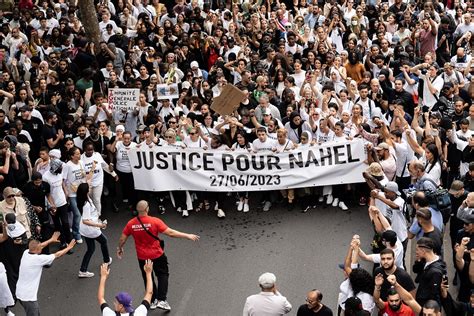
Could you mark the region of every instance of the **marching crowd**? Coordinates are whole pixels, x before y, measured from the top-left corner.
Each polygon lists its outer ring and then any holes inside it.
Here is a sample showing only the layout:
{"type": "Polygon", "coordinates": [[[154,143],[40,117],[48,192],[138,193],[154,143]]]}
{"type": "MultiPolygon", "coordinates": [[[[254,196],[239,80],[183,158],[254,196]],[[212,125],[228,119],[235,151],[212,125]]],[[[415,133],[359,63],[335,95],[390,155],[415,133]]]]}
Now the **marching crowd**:
{"type": "MultiPolygon", "coordinates": [[[[143,302],[134,315],[146,314],[147,308],[171,309],[167,303],[168,265],[158,233],[198,241],[199,236],[174,231],[161,221],[148,215],[150,193],[136,190],[128,153],[132,148],[163,146],[174,148],[239,151],[245,153],[286,152],[326,143],[362,139],[367,153],[366,183],[260,192],[238,192],[235,211],[268,210],[279,200],[290,210],[299,209],[306,212],[322,203],[347,211],[351,205],[366,205],[375,231],[371,252],[362,250],[360,238],[356,234],[351,241],[343,268],[346,278],[340,287],[339,312],[348,315],[365,315],[379,310],[380,315],[439,315],[442,306],[448,315],[473,315],[474,244],[474,66],[471,44],[474,40],[473,3],[469,0],[391,0],[387,1],[371,0],[260,0],[210,1],[108,0],[95,3],[101,41],[96,47],[82,26],[87,20],[76,1],[19,0],[10,11],[0,11],[0,189],[4,193],[0,206],[2,232],[0,242],[0,305],[11,316],[10,308],[18,299],[28,315],[40,315],[37,294],[42,268],[85,241],[87,249],[77,276],[84,279],[95,275],[87,270],[97,240],[103,255],[99,301],[104,315],[114,314],[102,295],[112,259],[103,230],[108,224],[100,219],[104,208],[119,212],[118,196],[134,216],[123,231],[116,254],[121,257],[124,243],[132,234],[147,291],[143,302]],[[228,83],[240,89],[246,96],[231,115],[220,115],[210,107],[228,83]],[[133,109],[114,110],[107,101],[108,91],[114,88],[139,88],[139,100],[133,109]],[[178,84],[179,98],[159,99],[156,87],[161,84],[178,84]],[[453,264],[457,272],[452,281],[459,287],[456,299],[448,293],[447,264],[453,264]],[[416,239],[416,264],[404,260],[409,239],[416,239]],[[358,260],[374,262],[372,274],[358,266],[358,260]],[[158,275],[158,286],[148,283],[152,270],[158,275]],[[450,245],[443,245],[443,235],[449,226],[450,245]],[[60,243],[60,250],[50,255],[51,243],[60,243]],[[446,247],[453,248],[453,258],[445,257],[446,247]],[[414,281],[407,272],[410,267],[417,276],[414,281]]],[[[165,201],[169,197],[175,210],[187,217],[193,212],[213,210],[220,219],[233,209],[224,209],[225,193],[175,191],[152,193],[161,214],[165,214],[165,201]]],[[[267,273],[258,280],[263,292],[246,300],[244,315],[279,315],[289,312],[291,305],[277,292],[275,275],[267,273]],[[262,312],[275,303],[280,307],[274,312],[262,312]]],[[[332,315],[331,311],[321,303],[321,291],[309,291],[307,301],[298,311],[298,315],[332,315]]],[[[133,312],[127,292],[116,295],[115,312],[133,312]]]]}

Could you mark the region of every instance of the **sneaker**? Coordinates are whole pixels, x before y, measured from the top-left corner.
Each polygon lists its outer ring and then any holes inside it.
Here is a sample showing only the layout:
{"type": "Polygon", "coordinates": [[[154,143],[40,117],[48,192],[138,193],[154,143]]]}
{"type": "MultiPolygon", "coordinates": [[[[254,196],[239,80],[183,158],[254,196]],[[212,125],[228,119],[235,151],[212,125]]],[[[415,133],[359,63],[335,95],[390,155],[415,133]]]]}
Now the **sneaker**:
{"type": "Polygon", "coordinates": [[[183,210],[182,213],[182,217],[185,218],[189,216],[189,214],[188,210],[183,210]]]}
{"type": "Polygon", "coordinates": [[[326,203],[327,205],[331,205],[332,204],[334,199],[332,195],[328,195],[327,198],[326,203]]]}
{"type": "Polygon", "coordinates": [[[359,204],[360,206],[364,206],[367,205],[367,199],[365,197],[361,197],[359,200],[359,204]]]}
{"type": "Polygon", "coordinates": [[[15,316],[15,315],[11,310],[8,310],[7,314],[6,312],[6,316],[15,316]]]}
{"type": "Polygon", "coordinates": [[[153,310],[157,308],[158,307],[158,303],[159,303],[157,299],[155,299],[150,305],[150,309],[153,310]]]}
{"type": "Polygon", "coordinates": [[[339,204],[339,199],[338,198],[334,198],[332,205],[333,207],[337,207],[339,204]]]}
{"type": "Polygon", "coordinates": [[[109,267],[111,265],[113,260],[112,257],[109,257],[109,261],[107,262],[106,262],[109,267]]]}
{"type": "Polygon", "coordinates": [[[77,239],[76,242],[78,244],[82,244],[83,243],[83,239],[77,239]]]}
{"type": "Polygon", "coordinates": [[[323,196],[319,196],[318,201],[320,203],[322,203],[324,201],[324,197],[323,196]]]}
{"type": "Polygon", "coordinates": [[[166,301],[159,301],[157,305],[158,308],[169,311],[171,310],[171,308],[168,302],[166,301]]]}
{"type": "Polygon", "coordinates": [[[238,202],[237,211],[242,211],[243,209],[243,205],[244,205],[243,201],[240,201],[238,202]]]}
{"type": "Polygon", "coordinates": [[[86,272],[79,271],[78,276],[80,278],[90,278],[94,276],[94,273],[86,271],[86,272]]]}
{"type": "Polygon", "coordinates": [[[348,208],[344,202],[342,201],[340,201],[338,205],[343,211],[347,211],[348,209],[348,208]]]}
{"type": "Polygon", "coordinates": [[[245,203],[243,207],[243,212],[245,213],[249,212],[249,207],[248,203],[245,203]]]}
{"type": "Polygon", "coordinates": [[[222,209],[218,209],[217,212],[217,217],[220,218],[225,218],[225,213],[222,209]]]}
{"type": "Polygon", "coordinates": [[[127,199],[123,199],[123,203],[128,203],[130,201],[127,199]]]}
{"type": "Polygon", "coordinates": [[[269,211],[272,205],[273,204],[269,201],[266,201],[264,205],[263,210],[265,212],[269,211]]]}
{"type": "Polygon", "coordinates": [[[308,212],[311,207],[311,206],[308,205],[304,207],[301,212],[304,213],[308,212]]]}
{"type": "Polygon", "coordinates": [[[161,215],[165,214],[165,207],[162,205],[158,205],[159,212],[161,215]]]}
{"type": "Polygon", "coordinates": [[[178,213],[181,213],[182,211],[181,207],[178,207],[177,210],[178,213]]]}

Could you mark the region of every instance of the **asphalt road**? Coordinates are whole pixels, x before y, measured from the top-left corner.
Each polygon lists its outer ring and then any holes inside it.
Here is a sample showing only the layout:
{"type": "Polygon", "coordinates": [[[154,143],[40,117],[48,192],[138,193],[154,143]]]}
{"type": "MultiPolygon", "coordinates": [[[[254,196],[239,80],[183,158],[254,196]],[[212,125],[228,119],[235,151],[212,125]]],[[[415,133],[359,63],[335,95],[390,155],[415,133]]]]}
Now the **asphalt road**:
{"type": "MultiPolygon", "coordinates": [[[[295,315],[299,305],[304,303],[306,292],[314,288],[320,289],[324,295],[323,303],[336,310],[339,284],[343,281],[343,272],[336,266],[343,261],[351,236],[356,233],[361,236],[363,247],[368,251],[372,233],[366,209],[358,206],[347,212],[331,207],[322,206],[303,214],[296,210],[289,212],[281,206],[272,208],[269,212],[257,212],[253,206],[248,214],[237,212],[232,202],[234,198],[229,198],[229,204],[225,209],[228,217],[220,221],[213,211],[194,213],[187,219],[183,219],[175,212],[168,209],[166,214],[160,217],[171,227],[181,231],[199,234],[202,239],[198,242],[166,238],[166,251],[170,264],[170,281],[168,297],[172,310],[169,314],[159,310],[151,311],[150,315],[241,315],[246,296],[259,292],[257,281],[259,275],[264,272],[276,273],[278,287],[294,306],[290,315],[295,315]]],[[[39,293],[39,301],[42,315],[99,315],[100,311],[96,298],[101,257],[98,246],[88,269],[97,275],[90,279],[78,279],[77,274],[86,245],[77,245],[74,254],[63,257],[56,261],[51,268],[44,270],[39,293]]],[[[133,242],[130,238],[126,246],[124,259],[118,260],[115,255],[106,289],[106,299],[112,305],[114,294],[122,290],[128,291],[134,298],[134,304],[139,304],[143,296],[144,288],[138,267],[133,242]]],[[[109,224],[105,232],[109,239],[109,248],[114,254],[122,228],[131,215],[124,211],[116,214],[104,211],[109,224]]],[[[13,310],[19,315],[23,315],[23,310],[18,306],[13,310]]],[[[151,215],[157,215],[156,209],[152,210],[151,215]]]]}

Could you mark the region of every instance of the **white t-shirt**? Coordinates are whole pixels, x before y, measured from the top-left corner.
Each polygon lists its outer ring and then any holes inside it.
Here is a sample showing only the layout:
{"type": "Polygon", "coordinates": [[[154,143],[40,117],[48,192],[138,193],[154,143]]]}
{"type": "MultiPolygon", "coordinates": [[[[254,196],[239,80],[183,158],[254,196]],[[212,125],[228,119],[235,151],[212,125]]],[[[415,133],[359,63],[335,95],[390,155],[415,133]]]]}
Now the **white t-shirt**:
{"type": "Polygon", "coordinates": [[[67,191],[68,197],[76,197],[77,187],[82,183],[86,181],[86,175],[85,168],[83,163],[80,159],[78,164],[76,164],[71,161],[67,162],[63,171],[64,180],[66,184],[67,191]]]}
{"type": "Polygon", "coordinates": [[[51,265],[55,258],[54,254],[47,255],[41,254],[30,254],[28,250],[25,250],[22,257],[19,270],[19,275],[16,288],[16,297],[23,301],[37,301],[37,294],[42,274],[43,266],[47,265],[51,265]]]}
{"type": "Polygon", "coordinates": [[[130,149],[135,148],[137,144],[135,142],[131,142],[128,146],[124,145],[122,141],[118,141],[116,144],[116,169],[121,172],[126,173],[130,173],[133,171],[132,170],[128,154],[130,149]]]}
{"type": "Polygon", "coordinates": [[[82,216],[80,223],[79,231],[82,236],[89,238],[98,238],[101,234],[101,229],[98,227],[91,226],[83,223],[83,220],[87,220],[91,221],[95,223],[99,223],[99,215],[97,210],[92,201],[89,200],[83,205],[82,216]]]}
{"type": "Polygon", "coordinates": [[[254,151],[258,152],[261,151],[272,151],[272,149],[276,147],[276,143],[274,140],[267,138],[266,141],[262,142],[261,142],[258,138],[254,140],[252,144],[254,149],[254,151]]]}
{"type": "Polygon", "coordinates": [[[100,154],[96,152],[94,152],[91,157],[87,157],[84,152],[81,156],[81,160],[83,161],[86,172],[87,173],[89,173],[92,168],[94,161],[96,162],[96,166],[94,172],[91,184],[92,184],[92,187],[96,187],[102,184],[103,184],[103,168],[108,168],[108,164],[105,162],[100,154]]]}
{"type": "MultiPolygon", "coordinates": [[[[97,123],[98,122],[103,121],[107,119],[107,115],[103,108],[106,107],[110,112],[110,109],[108,108],[108,104],[103,104],[103,106],[99,111],[99,113],[95,122],[97,123]]],[[[97,106],[95,104],[91,106],[90,105],[88,112],[88,116],[94,117],[95,114],[97,110],[97,106]]]]}
{"type": "Polygon", "coordinates": [[[63,180],[63,173],[55,175],[53,174],[48,170],[43,176],[43,181],[47,182],[50,186],[50,193],[56,207],[60,207],[66,205],[67,201],[65,193],[62,186],[63,180]]]}
{"type": "Polygon", "coordinates": [[[277,152],[284,152],[292,150],[296,147],[295,146],[293,142],[291,140],[287,139],[284,144],[281,144],[277,141],[275,146],[277,150],[277,152]]]}
{"type": "MultiPolygon", "coordinates": [[[[104,304],[101,306],[102,310],[102,316],[116,316],[116,312],[107,305],[109,304],[104,304]]],[[[145,306],[146,305],[140,304],[134,311],[134,315],[137,316],[143,316],[147,315],[148,310],[147,309],[145,306]]],[[[123,316],[127,316],[131,314],[127,313],[122,313],[119,315],[123,316]]]]}
{"type": "Polygon", "coordinates": [[[423,104],[427,106],[431,111],[431,109],[436,103],[439,96],[440,92],[443,87],[444,83],[444,81],[441,75],[434,78],[433,77],[432,85],[437,91],[434,96],[431,92],[428,87],[427,80],[429,80],[427,76],[424,80],[423,95],[422,97],[423,99],[423,104]]]}

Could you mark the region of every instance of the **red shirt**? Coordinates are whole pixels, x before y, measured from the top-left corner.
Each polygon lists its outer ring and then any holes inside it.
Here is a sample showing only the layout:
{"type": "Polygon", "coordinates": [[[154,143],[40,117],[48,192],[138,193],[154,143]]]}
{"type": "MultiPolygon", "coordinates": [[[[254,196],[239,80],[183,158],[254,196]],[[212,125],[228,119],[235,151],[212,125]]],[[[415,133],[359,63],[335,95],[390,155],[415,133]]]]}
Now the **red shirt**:
{"type": "Polygon", "coordinates": [[[385,308],[379,311],[379,316],[415,316],[415,314],[412,309],[408,306],[402,303],[402,304],[401,308],[397,311],[393,311],[389,308],[388,303],[389,302],[385,302],[385,308]]]}
{"type": "MultiPolygon", "coordinates": [[[[155,259],[161,256],[164,252],[160,245],[159,241],[155,239],[146,232],[135,216],[126,225],[122,233],[128,236],[133,235],[138,259],[140,260],[155,259]]],[[[163,233],[168,227],[163,221],[155,217],[147,216],[142,216],[139,218],[150,233],[156,236],[160,233],[163,233]]]]}

